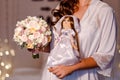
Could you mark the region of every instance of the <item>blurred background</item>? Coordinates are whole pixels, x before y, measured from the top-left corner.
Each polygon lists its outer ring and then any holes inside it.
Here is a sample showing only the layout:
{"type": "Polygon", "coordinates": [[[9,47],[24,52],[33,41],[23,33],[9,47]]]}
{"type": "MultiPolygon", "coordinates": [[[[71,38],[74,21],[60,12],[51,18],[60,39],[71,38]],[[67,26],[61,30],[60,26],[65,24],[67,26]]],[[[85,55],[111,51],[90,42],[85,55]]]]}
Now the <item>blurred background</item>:
{"type": "MultiPolygon", "coordinates": [[[[44,53],[42,53],[40,54],[40,58],[36,60],[37,59],[33,59],[30,52],[29,52],[25,49],[21,49],[13,40],[13,38],[14,30],[16,26],[16,22],[18,21],[26,18],[26,16],[34,16],[43,17],[50,25],[50,22],[52,18],[51,13],[50,11],[54,8],[56,7],[60,0],[0,0],[0,80],[40,80],[40,79],[42,75],[43,68],[45,64],[48,54],[44,53]]],[[[120,29],[119,31],[120,27],[120,0],[104,0],[102,1],[106,2],[111,6],[112,6],[115,11],[115,13],[117,21],[117,35],[118,33],[117,40],[117,49],[114,62],[112,76],[110,79],[106,79],[108,80],[119,80],[120,78],[120,29]]]]}

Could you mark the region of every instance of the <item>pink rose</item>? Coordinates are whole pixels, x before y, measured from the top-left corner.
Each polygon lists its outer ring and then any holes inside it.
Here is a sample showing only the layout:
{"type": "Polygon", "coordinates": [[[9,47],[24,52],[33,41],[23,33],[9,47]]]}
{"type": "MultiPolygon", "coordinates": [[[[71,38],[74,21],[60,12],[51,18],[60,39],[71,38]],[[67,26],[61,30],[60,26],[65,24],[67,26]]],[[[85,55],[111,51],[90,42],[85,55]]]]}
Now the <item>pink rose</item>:
{"type": "Polygon", "coordinates": [[[40,33],[38,32],[36,32],[33,34],[35,39],[40,37],[40,33]]]}
{"type": "Polygon", "coordinates": [[[21,38],[22,41],[25,42],[27,41],[27,36],[26,35],[22,35],[21,38]]]}
{"type": "Polygon", "coordinates": [[[42,32],[45,32],[46,30],[45,26],[44,28],[43,26],[41,29],[42,32]]]}
{"type": "Polygon", "coordinates": [[[46,37],[45,36],[42,42],[43,47],[45,45],[48,43],[48,38],[46,37]]]}

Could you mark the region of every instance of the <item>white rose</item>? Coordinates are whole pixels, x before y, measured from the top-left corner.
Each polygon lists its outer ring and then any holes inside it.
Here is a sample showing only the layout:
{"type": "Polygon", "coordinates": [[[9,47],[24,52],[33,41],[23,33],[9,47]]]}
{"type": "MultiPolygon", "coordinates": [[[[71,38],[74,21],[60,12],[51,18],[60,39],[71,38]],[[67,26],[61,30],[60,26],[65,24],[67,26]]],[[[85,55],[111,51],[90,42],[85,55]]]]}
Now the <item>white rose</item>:
{"type": "Polygon", "coordinates": [[[45,27],[41,27],[41,31],[44,32],[46,31],[46,28],[45,27]]]}
{"type": "Polygon", "coordinates": [[[39,43],[42,43],[43,39],[44,39],[44,35],[42,34],[41,33],[39,37],[36,41],[39,43]]]}
{"type": "Polygon", "coordinates": [[[29,35],[30,34],[30,30],[29,29],[25,29],[24,32],[25,35],[29,35]]]}
{"type": "Polygon", "coordinates": [[[32,41],[34,40],[34,35],[29,35],[28,38],[29,39],[32,41]]]}
{"type": "Polygon", "coordinates": [[[44,41],[43,39],[42,44],[43,46],[47,44],[48,42],[48,38],[46,37],[44,37],[44,41]]]}
{"type": "Polygon", "coordinates": [[[23,45],[23,42],[19,42],[18,46],[19,45],[23,45]]]}
{"type": "Polygon", "coordinates": [[[22,27],[18,27],[16,28],[15,29],[15,33],[18,33],[22,31],[23,30],[22,27]]]}
{"type": "Polygon", "coordinates": [[[36,32],[33,34],[35,39],[40,37],[40,33],[38,32],[36,32]]]}
{"type": "Polygon", "coordinates": [[[31,26],[28,24],[25,25],[26,28],[30,28],[31,26]]]}
{"type": "Polygon", "coordinates": [[[34,27],[36,30],[40,29],[40,28],[39,24],[35,21],[30,21],[29,24],[30,27],[34,27]]]}
{"type": "Polygon", "coordinates": [[[13,41],[19,42],[20,41],[18,36],[16,35],[14,35],[13,39],[15,40],[13,41]]]}
{"type": "Polygon", "coordinates": [[[27,36],[26,35],[22,35],[21,38],[22,41],[25,42],[27,41],[27,36]]]}
{"type": "Polygon", "coordinates": [[[51,35],[51,31],[48,31],[44,34],[47,35],[51,35]]]}

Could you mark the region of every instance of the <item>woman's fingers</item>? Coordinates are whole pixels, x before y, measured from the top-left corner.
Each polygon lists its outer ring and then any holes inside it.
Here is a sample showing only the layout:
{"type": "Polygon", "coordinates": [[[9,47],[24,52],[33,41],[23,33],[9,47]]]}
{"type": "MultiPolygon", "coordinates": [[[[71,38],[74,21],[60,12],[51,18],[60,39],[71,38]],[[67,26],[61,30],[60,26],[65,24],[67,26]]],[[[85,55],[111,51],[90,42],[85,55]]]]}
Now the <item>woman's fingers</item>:
{"type": "Polygon", "coordinates": [[[64,78],[65,75],[63,74],[61,74],[57,77],[61,79],[64,78]]]}
{"type": "Polygon", "coordinates": [[[59,67],[54,67],[52,73],[54,74],[59,78],[63,78],[65,75],[64,69],[63,71],[60,65],[59,67]]]}
{"type": "Polygon", "coordinates": [[[69,72],[69,67],[61,65],[62,66],[57,66],[50,68],[49,67],[49,71],[56,75],[58,78],[62,78],[69,74],[70,73],[72,72],[70,70],[69,72]]]}
{"type": "Polygon", "coordinates": [[[62,72],[61,70],[61,66],[54,66],[56,67],[51,67],[47,69],[58,77],[61,76],[62,72]]]}
{"type": "Polygon", "coordinates": [[[52,72],[53,70],[51,66],[49,69],[48,67],[49,72],[52,72]]]}
{"type": "Polygon", "coordinates": [[[57,66],[53,67],[48,68],[49,72],[53,72],[52,73],[57,69],[57,66]]]}

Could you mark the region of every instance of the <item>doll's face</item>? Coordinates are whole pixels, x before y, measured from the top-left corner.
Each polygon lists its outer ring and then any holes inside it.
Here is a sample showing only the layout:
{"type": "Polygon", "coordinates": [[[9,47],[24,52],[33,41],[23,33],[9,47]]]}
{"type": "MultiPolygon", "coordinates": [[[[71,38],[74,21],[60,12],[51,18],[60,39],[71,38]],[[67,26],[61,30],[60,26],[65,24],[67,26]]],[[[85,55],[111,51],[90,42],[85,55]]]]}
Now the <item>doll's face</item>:
{"type": "Polygon", "coordinates": [[[63,28],[66,29],[71,29],[71,25],[69,24],[71,24],[69,18],[65,18],[63,21],[63,28]]]}

